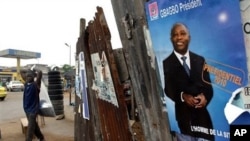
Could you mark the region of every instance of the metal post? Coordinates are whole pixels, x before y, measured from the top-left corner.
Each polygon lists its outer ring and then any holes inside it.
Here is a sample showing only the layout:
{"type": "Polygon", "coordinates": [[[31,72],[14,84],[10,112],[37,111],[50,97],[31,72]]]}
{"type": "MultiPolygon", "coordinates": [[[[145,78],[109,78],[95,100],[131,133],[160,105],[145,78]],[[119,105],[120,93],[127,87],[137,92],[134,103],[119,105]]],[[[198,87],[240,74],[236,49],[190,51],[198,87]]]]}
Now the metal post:
{"type": "Polygon", "coordinates": [[[68,48],[69,46],[69,64],[71,68],[71,45],[70,45],[66,43],[65,44],[68,48]]]}
{"type": "MultiPolygon", "coordinates": [[[[73,103],[71,103],[71,84],[70,84],[70,86],[69,86],[70,88],[69,88],[69,94],[70,96],[69,96],[69,105],[73,105],[73,103]]],[[[71,82],[70,82],[71,83],[71,82]]]]}
{"type": "MultiPolygon", "coordinates": [[[[66,46],[69,47],[69,64],[71,68],[71,46],[69,44],[65,43],[66,46]]],[[[70,86],[69,91],[69,105],[72,105],[71,100],[71,84],[70,84],[69,88],[70,86]]],[[[70,82],[71,83],[71,79],[70,82]]]]}

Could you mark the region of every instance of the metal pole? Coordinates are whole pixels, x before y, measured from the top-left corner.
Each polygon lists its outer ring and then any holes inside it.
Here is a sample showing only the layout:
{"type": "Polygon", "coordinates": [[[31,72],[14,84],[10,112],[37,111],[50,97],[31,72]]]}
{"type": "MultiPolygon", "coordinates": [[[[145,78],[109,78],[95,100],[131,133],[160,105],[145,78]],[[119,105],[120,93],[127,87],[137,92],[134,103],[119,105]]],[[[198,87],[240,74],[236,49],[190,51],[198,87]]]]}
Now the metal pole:
{"type": "Polygon", "coordinates": [[[69,46],[70,51],[68,52],[70,52],[69,57],[69,63],[71,68],[71,46],[69,46]]]}
{"type": "Polygon", "coordinates": [[[66,43],[65,44],[68,48],[69,46],[69,64],[71,68],[71,45],[70,45],[66,43]]]}
{"type": "MultiPolygon", "coordinates": [[[[71,103],[71,84],[70,84],[70,86],[69,86],[70,88],[69,88],[69,94],[70,96],[69,96],[69,105],[74,105],[71,103]]],[[[70,80],[71,81],[71,80],[70,80]]],[[[70,83],[71,83],[71,82],[70,83]]]]}
{"type": "MultiPolygon", "coordinates": [[[[69,64],[71,68],[71,46],[69,44],[65,43],[66,46],[69,47],[69,64]]],[[[71,78],[70,80],[70,84],[69,88],[70,86],[69,91],[69,105],[72,105],[71,100],[71,78]]]]}

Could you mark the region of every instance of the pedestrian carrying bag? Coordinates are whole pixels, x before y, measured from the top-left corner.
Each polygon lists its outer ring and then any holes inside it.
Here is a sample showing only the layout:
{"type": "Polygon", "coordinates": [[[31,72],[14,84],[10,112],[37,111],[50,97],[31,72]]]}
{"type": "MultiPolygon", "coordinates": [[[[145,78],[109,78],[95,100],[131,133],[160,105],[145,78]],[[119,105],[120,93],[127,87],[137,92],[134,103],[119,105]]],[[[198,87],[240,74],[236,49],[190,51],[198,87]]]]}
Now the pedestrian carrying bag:
{"type": "Polygon", "coordinates": [[[54,117],[56,116],[53,105],[52,104],[48,94],[47,90],[43,81],[41,82],[40,97],[40,106],[39,115],[47,117],[54,117]]]}

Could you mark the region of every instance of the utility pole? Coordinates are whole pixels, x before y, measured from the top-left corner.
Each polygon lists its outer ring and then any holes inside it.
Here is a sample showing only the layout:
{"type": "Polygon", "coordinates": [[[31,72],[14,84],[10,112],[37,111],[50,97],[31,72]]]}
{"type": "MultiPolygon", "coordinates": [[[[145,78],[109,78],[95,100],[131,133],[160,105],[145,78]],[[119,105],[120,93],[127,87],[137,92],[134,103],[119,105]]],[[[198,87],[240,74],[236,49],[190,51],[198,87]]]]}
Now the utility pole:
{"type": "Polygon", "coordinates": [[[69,46],[69,64],[71,68],[71,45],[70,45],[66,43],[65,44],[68,48],[69,46]]]}
{"type": "Polygon", "coordinates": [[[159,84],[160,80],[158,78],[156,70],[152,68],[151,63],[149,59],[146,41],[144,34],[147,30],[147,24],[145,12],[145,2],[150,0],[128,0],[124,1],[120,0],[111,0],[112,5],[117,25],[125,55],[125,58],[128,66],[128,70],[131,80],[131,82],[135,96],[136,103],[141,103],[137,108],[140,114],[139,116],[145,137],[145,141],[173,141],[172,134],[171,136],[170,131],[167,114],[163,109],[162,102],[160,96],[162,89],[159,84]],[[141,89],[142,85],[144,87],[143,92],[141,89]],[[143,84],[140,80],[144,80],[143,84]]]}
{"type": "MultiPolygon", "coordinates": [[[[73,103],[71,103],[71,85],[72,85],[71,79],[73,79],[70,77],[70,80],[69,81],[70,81],[70,85],[69,85],[69,105],[73,105],[73,103]]],[[[69,66],[70,66],[70,68],[71,68],[71,45],[69,45],[69,44],[65,43],[66,46],[69,47],[69,66]]],[[[68,80],[67,80],[67,84],[68,84],[68,80]]],[[[71,69],[70,69],[71,70],[71,69]]]]}

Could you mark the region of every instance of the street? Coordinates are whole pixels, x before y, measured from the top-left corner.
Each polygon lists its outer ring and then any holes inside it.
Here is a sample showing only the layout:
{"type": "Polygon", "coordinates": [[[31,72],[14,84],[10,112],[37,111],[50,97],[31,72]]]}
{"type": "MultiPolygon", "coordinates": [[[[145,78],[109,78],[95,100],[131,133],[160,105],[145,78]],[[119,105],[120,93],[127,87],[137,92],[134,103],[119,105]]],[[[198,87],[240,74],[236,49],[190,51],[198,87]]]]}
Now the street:
{"type": "MultiPolygon", "coordinates": [[[[4,101],[0,101],[0,126],[1,136],[0,141],[23,141],[25,140],[25,136],[22,132],[21,124],[20,119],[26,116],[23,110],[22,104],[23,92],[8,92],[8,94],[4,101]]],[[[41,117],[39,117],[38,120],[41,130],[43,133],[46,139],[46,141],[58,141],[56,140],[65,141],[73,141],[74,139],[74,120],[71,118],[67,118],[60,120],[56,120],[56,118],[52,117],[44,117],[45,121],[45,125],[41,125],[41,117]]],[[[69,94],[68,93],[64,93],[64,109],[71,112],[73,108],[73,107],[68,105],[69,94]]]]}
{"type": "Polygon", "coordinates": [[[4,101],[0,101],[0,124],[1,124],[8,121],[14,121],[16,119],[20,119],[21,117],[25,117],[25,114],[23,110],[22,103],[22,97],[23,93],[21,92],[8,92],[8,94],[5,100],[4,101]]]}

